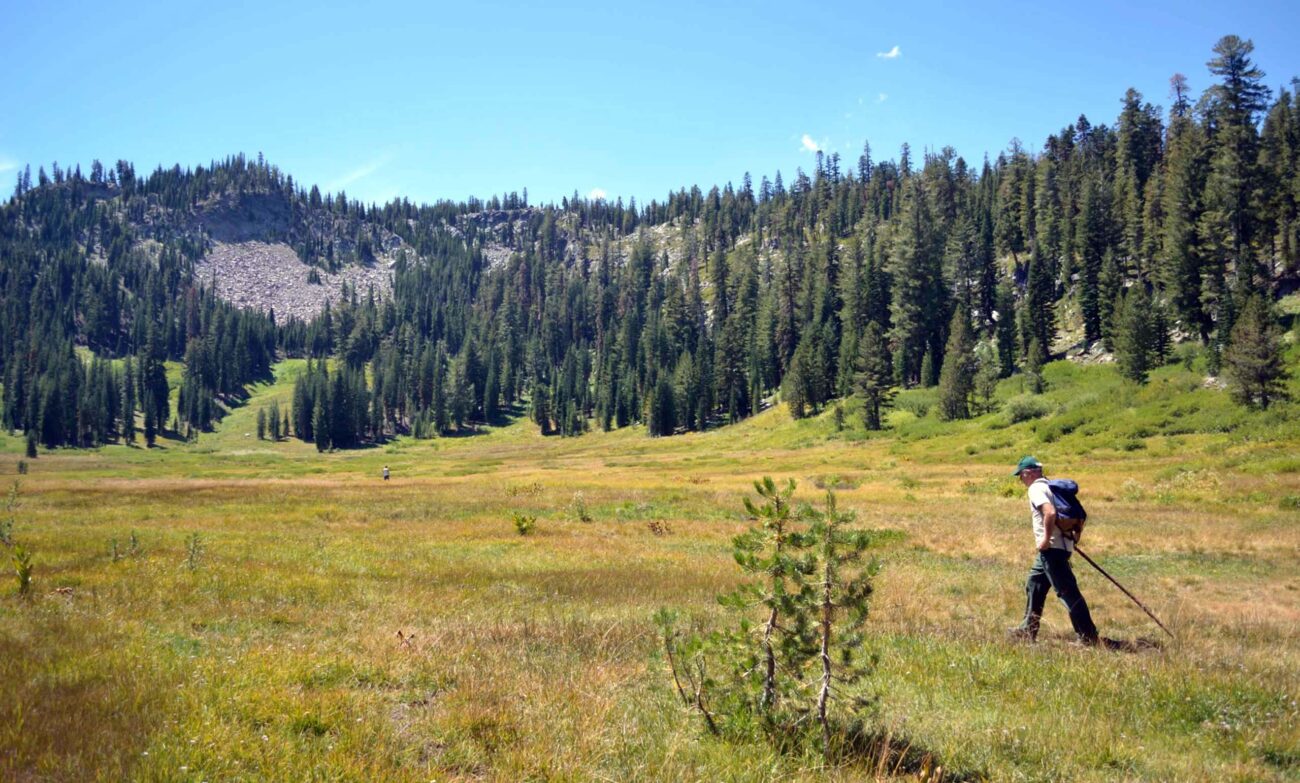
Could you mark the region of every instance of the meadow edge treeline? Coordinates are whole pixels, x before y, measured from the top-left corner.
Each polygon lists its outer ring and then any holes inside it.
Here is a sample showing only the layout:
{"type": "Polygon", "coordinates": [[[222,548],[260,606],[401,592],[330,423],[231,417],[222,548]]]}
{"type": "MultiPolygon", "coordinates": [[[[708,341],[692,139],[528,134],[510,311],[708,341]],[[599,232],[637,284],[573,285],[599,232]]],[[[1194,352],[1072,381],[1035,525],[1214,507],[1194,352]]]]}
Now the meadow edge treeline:
{"type": "Polygon", "coordinates": [[[206,429],[249,380],[266,374],[275,356],[325,356],[295,390],[294,433],[324,446],[349,446],[399,433],[427,436],[495,419],[507,408],[526,409],[542,430],[567,435],[643,422],[653,436],[717,426],[753,414],[778,389],[796,417],[850,394],[862,403],[864,424],[877,428],[894,388],[940,384],[943,418],[970,416],[978,386],[1023,370],[1029,377],[1068,342],[1114,350],[1122,373],[1139,382],[1183,340],[1202,345],[1212,373],[1227,373],[1244,403],[1266,406],[1278,397],[1281,367],[1272,298],[1300,283],[1300,104],[1293,88],[1271,92],[1246,40],[1227,35],[1214,46],[1209,86],[1194,100],[1188,78],[1174,75],[1167,113],[1128,90],[1113,128],[1079,117],[1031,152],[1020,143],[976,168],[948,147],[916,159],[905,144],[897,160],[874,160],[869,144],[847,171],[838,154],[818,155],[813,172],[674,193],[644,206],[574,198],[537,208],[518,195],[417,207],[402,199],[379,207],[302,189],[272,166],[238,156],[205,168],[160,170],[141,180],[124,161],[110,170],[20,174],[15,194],[0,214],[0,330],[7,426],[38,431],[45,445],[104,443],[129,429],[125,422],[92,424],[77,413],[90,391],[55,399],[56,378],[78,376],[77,387],[122,388],[122,381],[91,383],[74,345],[106,358],[135,357],[134,367],[184,360],[178,427],[206,429]],[[310,264],[368,263],[386,234],[402,238],[390,297],[351,290],[309,323],[235,310],[213,298],[192,273],[211,239],[183,219],[212,197],[232,194],[279,202],[292,218],[271,240],[288,242],[310,264]],[[508,249],[505,260],[487,262],[488,245],[508,249]]]}

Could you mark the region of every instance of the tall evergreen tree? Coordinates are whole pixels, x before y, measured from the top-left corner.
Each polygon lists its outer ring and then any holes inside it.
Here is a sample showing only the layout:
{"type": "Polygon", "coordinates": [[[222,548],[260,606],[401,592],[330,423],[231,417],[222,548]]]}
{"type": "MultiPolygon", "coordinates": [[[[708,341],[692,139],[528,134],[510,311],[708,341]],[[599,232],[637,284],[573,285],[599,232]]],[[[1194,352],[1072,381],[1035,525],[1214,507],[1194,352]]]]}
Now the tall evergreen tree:
{"type": "Polygon", "coordinates": [[[873,321],[868,323],[859,347],[854,384],[854,392],[862,403],[864,425],[869,430],[879,430],[882,425],[882,413],[891,403],[894,391],[893,376],[886,344],[880,326],[873,321]]]}
{"type": "Polygon", "coordinates": [[[976,367],[974,352],[974,341],[965,312],[956,312],[952,318],[939,385],[938,413],[941,420],[949,421],[970,418],[970,400],[976,367]]]}
{"type": "Polygon", "coordinates": [[[1230,341],[1224,354],[1223,361],[1234,398],[1246,406],[1266,408],[1272,403],[1285,397],[1284,380],[1287,374],[1282,361],[1279,329],[1268,302],[1258,294],[1248,298],[1232,329],[1230,341]]]}
{"type": "Polygon", "coordinates": [[[1152,302],[1143,285],[1136,285],[1120,296],[1115,308],[1117,325],[1115,340],[1115,357],[1117,368],[1123,377],[1141,384],[1146,382],[1147,377],[1155,362],[1156,344],[1155,327],[1152,320],[1152,302]]]}

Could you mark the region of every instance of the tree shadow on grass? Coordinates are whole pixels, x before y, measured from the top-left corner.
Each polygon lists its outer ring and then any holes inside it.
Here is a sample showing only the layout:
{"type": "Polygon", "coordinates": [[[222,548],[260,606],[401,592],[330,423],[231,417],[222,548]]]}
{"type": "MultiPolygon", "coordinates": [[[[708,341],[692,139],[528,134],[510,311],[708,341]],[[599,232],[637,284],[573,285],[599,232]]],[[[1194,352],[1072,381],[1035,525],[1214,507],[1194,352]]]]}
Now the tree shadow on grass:
{"type": "Polygon", "coordinates": [[[860,726],[844,729],[840,736],[841,748],[846,760],[865,762],[872,767],[877,777],[917,776],[928,783],[961,783],[984,780],[988,777],[979,771],[951,767],[935,752],[919,744],[909,737],[890,730],[882,730],[860,726]]]}
{"type": "Polygon", "coordinates": [[[1164,646],[1162,640],[1151,638],[1139,638],[1131,640],[1126,640],[1102,637],[1100,641],[1103,648],[1110,651],[1129,653],[1137,653],[1162,650],[1164,646]]]}

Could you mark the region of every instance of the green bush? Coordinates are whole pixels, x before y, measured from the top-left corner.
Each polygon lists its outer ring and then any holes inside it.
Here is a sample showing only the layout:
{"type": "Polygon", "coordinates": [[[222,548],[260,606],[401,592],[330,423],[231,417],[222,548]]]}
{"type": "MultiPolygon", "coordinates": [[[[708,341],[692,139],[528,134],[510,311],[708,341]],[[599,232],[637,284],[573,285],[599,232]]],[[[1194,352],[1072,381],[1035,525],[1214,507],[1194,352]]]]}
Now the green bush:
{"type": "Polygon", "coordinates": [[[1018,423],[1046,416],[1051,410],[1051,404],[1037,395],[1020,395],[1008,401],[1003,408],[1003,412],[1011,423],[1018,423]]]}
{"type": "Polygon", "coordinates": [[[932,405],[932,400],[919,395],[900,395],[896,399],[894,404],[897,409],[912,413],[916,418],[921,419],[926,417],[932,405]]]}

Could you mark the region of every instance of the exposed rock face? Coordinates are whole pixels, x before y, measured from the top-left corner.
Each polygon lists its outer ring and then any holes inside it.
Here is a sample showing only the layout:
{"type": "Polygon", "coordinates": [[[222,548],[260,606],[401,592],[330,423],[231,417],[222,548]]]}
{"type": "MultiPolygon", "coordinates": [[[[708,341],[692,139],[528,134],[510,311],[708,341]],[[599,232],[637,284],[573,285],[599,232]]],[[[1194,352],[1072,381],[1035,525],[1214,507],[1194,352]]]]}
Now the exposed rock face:
{"type": "Polygon", "coordinates": [[[292,316],[307,320],[322,310],[326,301],[339,302],[344,282],[355,288],[361,297],[372,285],[377,296],[387,295],[392,285],[392,272],[389,262],[366,266],[349,264],[335,274],[304,264],[288,244],[256,241],[224,242],[218,241],[196,266],[195,279],[205,286],[214,286],[217,295],[239,307],[266,311],[272,308],[281,322],[292,316]],[[308,283],[313,268],[321,280],[320,284],[308,283]]]}

